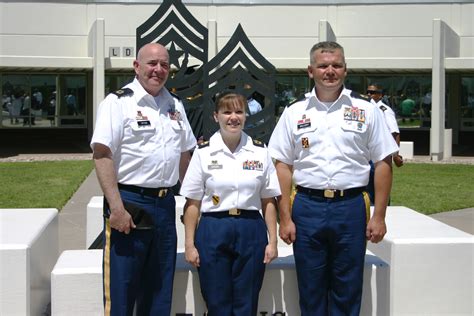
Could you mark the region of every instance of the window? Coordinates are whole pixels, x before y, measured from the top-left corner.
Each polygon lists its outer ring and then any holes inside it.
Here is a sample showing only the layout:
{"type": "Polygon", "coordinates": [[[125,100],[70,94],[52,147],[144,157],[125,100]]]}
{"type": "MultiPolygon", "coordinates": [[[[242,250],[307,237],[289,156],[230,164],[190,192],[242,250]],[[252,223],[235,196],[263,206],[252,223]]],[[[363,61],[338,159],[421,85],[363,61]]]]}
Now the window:
{"type": "Polygon", "coordinates": [[[311,83],[306,73],[302,74],[295,74],[291,75],[283,74],[277,74],[277,80],[275,93],[276,95],[276,108],[275,106],[276,115],[279,116],[282,112],[285,107],[290,104],[296,100],[302,95],[311,90],[311,83]]]}
{"type": "Polygon", "coordinates": [[[363,92],[369,83],[379,83],[384,89],[384,102],[392,108],[396,114],[399,128],[430,128],[431,124],[431,74],[422,75],[404,75],[382,76],[369,75],[365,78],[366,82],[363,92]]]}
{"type": "Polygon", "coordinates": [[[86,76],[81,74],[0,74],[0,78],[2,98],[2,111],[0,117],[0,128],[21,128],[70,127],[86,127],[87,116],[86,89],[86,76]]]}
{"type": "Polygon", "coordinates": [[[468,131],[474,131],[474,76],[463,76],[461,79],[461,104],[460,108],[461,124],[461,130],[468,131]]]}
{"type": "Polygon", "coordinates": [[[112,73],[107,73],[105,76],[105,95],[106,95],[117,90],[121,88],[127,84],[133,81],[134,77],[134,73],[126,74],[120,73],[116,74],[112,73]]]}

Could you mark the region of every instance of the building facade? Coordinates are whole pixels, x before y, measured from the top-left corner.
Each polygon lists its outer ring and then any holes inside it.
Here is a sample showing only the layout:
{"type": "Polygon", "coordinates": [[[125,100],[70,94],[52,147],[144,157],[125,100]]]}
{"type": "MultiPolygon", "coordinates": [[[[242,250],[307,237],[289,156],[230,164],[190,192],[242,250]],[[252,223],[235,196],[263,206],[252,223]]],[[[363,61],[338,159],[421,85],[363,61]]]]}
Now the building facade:
{"type": "MultiPolygon", "coordinates": [[[[346,1],[213,0],[190,0],[183,2],[187,9],[209,32],[208,51],[210,57],[215,56],[226,43],[240,24],[255,47],[277,70],[276,98],[278,106],[283,107],[312,87],[306,73],[311,45],[322,40],[335,40],[344,46],[349,73],[346,86],[363,94],[369,83],[378,82],[384,86],[386,102],[401,116],[401,103],[404,98],[412,99],[415,104],[409,117],[399,120],[403,140],[414,140],[416,154],[429,154],[434,161],[443,159],[445,143],[452,144],[454,155],[472,151],[474,131],[474,1],[384,1],[380,0],[346,1]]],[[[2,95],[2,110],[0,118],[0,138],[7,146],[14,142],[36,141],[40,137],[51,137],[51,143],[61,135],[68,135],[70,141],[87,143],[92,132],[97,106],[107,93],[119,88],[133,78],[132,63],[136,53],[136,29],[161,6],[162,1],[135,1],[131,0],[21,1],[0,1],[0,91],[2,95]]],[[[191,58],[188,64],[199,66],[199,61],[191,58]]]]}

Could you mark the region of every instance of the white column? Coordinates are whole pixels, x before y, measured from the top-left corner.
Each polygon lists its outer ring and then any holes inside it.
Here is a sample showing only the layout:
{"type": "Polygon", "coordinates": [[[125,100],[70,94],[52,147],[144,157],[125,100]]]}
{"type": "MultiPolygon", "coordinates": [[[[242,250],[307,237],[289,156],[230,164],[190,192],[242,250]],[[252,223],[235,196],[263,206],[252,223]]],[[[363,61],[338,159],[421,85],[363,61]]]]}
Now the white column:
{"type": "Polygon", "coordinates": [[[433,19],[432,56],[432,107],[431,118],[430,141],[430,156],[432,161],[439,161],[443,159],[444,151],[444,132],[445,110],[445,70],[444,66],[445,50],[445,40],[444,23],[439,19],[433,19]]]}
{"type": "Polygon", "coordinates": [[[326,20],[320,20],[319,23],[319,40],[320,42],[325,41],[336,41],[336,37],[329,22],[326,20]]]}
{"type": "Polygon", "coordinates": [[[217,35],[217,24],[216,20],[209,20],[207,24],[208,30],[208,60],[212,60],[212,58],[214,58],[218,52],[217,35]]]}
{"type": "Polygon", "coordinates": [[[93,48],[92,52],[93,56],[93,111],[92,118],[93,122],[91,131],[93,131],[95,124],[97,109],[100,102],[104,99],[105,81],[105,20],[102,18],[98,18],[95,22],[92,31],[92,44],[93,48]]]}

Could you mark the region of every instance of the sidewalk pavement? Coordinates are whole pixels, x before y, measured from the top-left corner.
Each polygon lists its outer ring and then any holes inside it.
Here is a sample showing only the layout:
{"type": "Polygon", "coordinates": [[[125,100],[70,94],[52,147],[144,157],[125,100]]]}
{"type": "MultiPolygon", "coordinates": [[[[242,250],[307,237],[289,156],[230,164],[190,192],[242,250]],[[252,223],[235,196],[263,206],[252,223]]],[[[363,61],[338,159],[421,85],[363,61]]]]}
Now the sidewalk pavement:
{"type": "Polygon", "coordinates": [[[87,205],[93,196],[102,196],[103,194],[97,179],[95,169],[94,169],[85,180],[69,201],[68,201],[59,214],[59,254],[66,250],[86,249],[86,233],[87,205]]]}
{"type": "MultiPolygon", "coordinates": [[[[64,207],[59,214],[59,243],[60,253],[65,250],[82,249],[86,249],[86,225],[87,205],[93,196],[99,196],[103,195],[96,176],[95,170],[93,170],[73,196],[64,207]]],[[[460,210],[440,213],[431,215],[433,218],[466,232],[474,235],[474,207],[460,210]]],[[[474,163],[474,158],[468,159],[457,159],[456,163],[474,163]]],[[[421,159],[416,162],[424,161],[421,159]]]]}

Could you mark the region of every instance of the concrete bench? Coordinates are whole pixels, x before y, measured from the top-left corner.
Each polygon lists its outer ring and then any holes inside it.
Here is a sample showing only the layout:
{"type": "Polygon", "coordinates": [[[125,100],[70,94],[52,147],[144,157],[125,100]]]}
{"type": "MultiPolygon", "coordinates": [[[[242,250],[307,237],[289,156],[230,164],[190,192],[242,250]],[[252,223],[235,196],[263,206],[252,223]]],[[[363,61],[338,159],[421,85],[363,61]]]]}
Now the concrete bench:
{"type": "MultiPolygon", "coordinates": [[[[430,313],[434,315],[450,314],[454,310],[460,315],[471,315],[473,311],[473,283],[472,279],[473,269],[473,239],[472,235],[465,233],[405,207],[390,206],[387,211],[387,221],[388,233],[383,241],[378,244],[368,243],[368,249],[388,264],[390,269],[390,281],[386,283],[389,295],[390,309],[380,315],[413,315],[421,313],[430,313]],[[438,307],[438,302],[443,302],[443,307],[438,307]]],[[[184,248],[184,227],[179,220],[184,202],[184,198],[177,195],[177,215],[178,248],[184,248]]],[[[101,210],[95,212],[98,216],[102,222],[101,210]]],[[[386,308],[384,304],[377,304],[378,308],[386,308]]],[[[376,290],[381,291],[384,287],[379,286],[376,290]]],[[[364,314],[370,315],[370,312],[364,314]]]]}
{"type": "MultiPolygon", "coordinates": [[[[75,315],[82,316],[103,314],[102,295],[102,250],[70,250],[62,253],[51,274],[52,295],[51,299],[52,315],[57,316],[63,315],[68,316],[75,315]]],[[[270,315],[276,312],[286,313],[287,316],[299,315],[297,282],[293,256],[291,247],[280,247],[279,252],[279,257],[267,267],[259,302],[259,312],[266,312],[270,315]]],[[[179,248],[178,252],[173,294],[172,311],[171,315],[183,313],[195,315],[203,315],[206,310],[204,302],[201,295],[197,270],[185,262],[183,250],[179,248]]],[[[364,283],[363,304],[361,315],[385,315],[388,310],[388,266],[382,261],[369,252],[366,256],[366,265],[364,273],[364,283]]]]}
{"type": "Polygon", "coordinates": [[[0,315],[43,315],[50,300],[50,273],[58,257],[58,211],[54,209],[0,209],[0,315]]]}
{"type": "Polygon", "coordinates": [[[387,234],[382,242],[378,244],[368,243],[368,249],[390,265],[390,311],[389,315],[474,315],[473,296],[474,239],[472,235],[459,230],[405,207],[392,206],[387,209],[386,221],[388,229],[387,234]]]}

